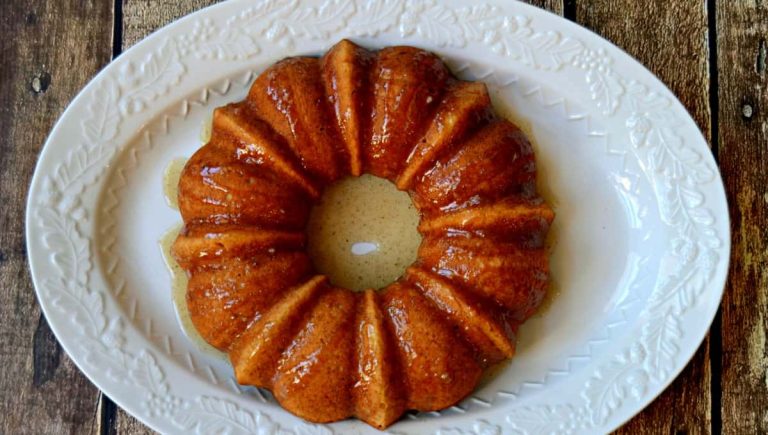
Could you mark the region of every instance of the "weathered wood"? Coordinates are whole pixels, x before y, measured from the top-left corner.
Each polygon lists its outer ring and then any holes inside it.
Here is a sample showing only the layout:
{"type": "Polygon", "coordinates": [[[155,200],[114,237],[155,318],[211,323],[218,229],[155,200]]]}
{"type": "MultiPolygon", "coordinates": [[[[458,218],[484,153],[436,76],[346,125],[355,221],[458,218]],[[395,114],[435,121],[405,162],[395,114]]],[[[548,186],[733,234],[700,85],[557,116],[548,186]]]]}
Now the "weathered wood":
{"type": "Polygon", "coordinates": [[[113,426],[111,426],[108,433],[111,434],[149,435],[156,433],[150,429],[139,421],[134,417],[121,409],[118,408],[113,426]]]}
{"type": "Polygon", "coordinates": [[[216,3],[221,0],[123,0],[123,48],[126,49],[133,45],[163,26],[179,18],[203,8],[216,3]]]}
{"type": "Polygon", "coordinates": [[[522,0],[524,2],[562,16],[564,11],[564,5],[563,0],[522,0]]]}
{"type": "MultiPolygon", "coordinates": [[[[108,432],[147,433],[148,429],[101,397],[61,351],[37,306],[27,271],[22,219],[28,184],[40,146],[56,118],[73,96],[110,57],[112,28],[112,1],[55,1],[29,0],[25,2],[0,1],[0,50],[5,61],[0,69],[0,187],[3,211],[0,215],[0,299],[0,348],[4,365],[0,373],[0,433],[28,433],[95,432],[104,420],[108,432]]],[[[768,192],[768,148],[768,98],[766,93],[768,16],[764,2],[735,2],[717,1],[719,68],[719,160],[730,201],[733,236],[731,271],[722,312],[722,428],[729,433],[756,433],[768,431],[766,380],[767,359],[765,337],[768,300],[768,192]]],[[[564,14],[593,29],[636,56],[667,83],[691,111],[702,130],[708,135],[710,119],[707,91],[706,9],[704,0],[685,2],[650,1],[644,2],[586,1],[530,0],[532,4],[564,14]]],[[[627,432],[710,431],[710,380],[709,345],[706,341],[682,375],[658,400],[621,430],[627,432]]],[[[127,47],[173,19],[213,2],[208,0],[125,0],[122,46],[127,47]]]]}
{"type": "Polygon", "coordinates": [[[768,3],[761,1],[718,1],[717,6],[719,105],[718,117],[719,129],[718,157],[729,201],[732,235],[732,251],[729,279],[722,306],[722,428],[724,433],[768,433],[768,390],[767,386],[768,351],[765,345],[768,328],[768,41],[768,3]]]}
{"type": "Polygon", "coordinates": [[[154,434],[155,432],[150,429],[139,421],[134,417],[123,410],[113,402],[109,398],[102,394],[100,398],[99,409],[101,434],[112,435],[120,434],[143,435],[154,434]]]}
{"type": "Polygon", "coordinates": [[[29,276],[24,237],[24,213],[28,186],[39,151],[54,122],[73,97],[96,72],[109,61],[111,53],[113,11],[111,2],[68,0],[57,1],[32,0],[24,2],[0,1],[0,52],[4,61],[0,64],[0,199],[2,207],[0,214],[0,323],[0,353],[2,361],[0,372],[0,433],[93,433],[98,431],[97,390],[80,372],[61,349],[40,311],[29,276]]]}
{"type": "MultiPolygon", "coordinates": [[[[675,93],[692,115],[705,136],[709,138],[711,131],[709,80],[708,20],[705,0],[674,2],[659,0],[617,2],[612,0],[575,1],[575,21],[589,28],[624,49],[655,73],[675,93]]],[[[709,354],[709,338],[707,338],[683,372],[665,392],[641,413],[621,428],[618,432],[628,434],[649,433],[709,433],[711,429],[711,368],[709,354]]]]}

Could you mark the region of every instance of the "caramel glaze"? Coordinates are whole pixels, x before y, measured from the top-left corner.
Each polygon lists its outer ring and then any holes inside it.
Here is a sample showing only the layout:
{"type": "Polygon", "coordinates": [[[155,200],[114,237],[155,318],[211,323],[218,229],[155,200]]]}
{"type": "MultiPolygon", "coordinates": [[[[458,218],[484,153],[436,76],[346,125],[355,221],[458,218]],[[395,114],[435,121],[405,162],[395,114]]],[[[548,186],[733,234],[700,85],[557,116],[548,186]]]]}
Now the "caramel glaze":
{"type": "Polygon", "coordinates": [[[413,47],[389,47],[373,53],[344,39],[321,58],[291,58],[276,63],[257,78],[245,101],[215,109],[210,141],[190,158],[179,181],[179,206],[185,225],[173,247],[173,254],[190,277],[186,298],[194,325],[206,341],[229,354],[238,382],[270,389],[285,409],[312,422],[329,422],[355,416],[378,428],[386,428],[409,409],[424,411],[440,410],[456,403],[472,392],[486,367],[514,355],[515,333],[520,323],[533,314],[548,289],[548,259],[543,240],[555,215],[536,193],[533,148],[518,127],[494,114],[485,84],[457,81],[436,55],[413,47]],[[422,217],[418,228],[423,237],[417,260],[398,281],[379,291],[354,292],[334,287],[324,276],[316,275],[305,251],[305,227],[310,207],[328,184],[344,176],[364,173],[384,177],[409,192],[422,217]]]}

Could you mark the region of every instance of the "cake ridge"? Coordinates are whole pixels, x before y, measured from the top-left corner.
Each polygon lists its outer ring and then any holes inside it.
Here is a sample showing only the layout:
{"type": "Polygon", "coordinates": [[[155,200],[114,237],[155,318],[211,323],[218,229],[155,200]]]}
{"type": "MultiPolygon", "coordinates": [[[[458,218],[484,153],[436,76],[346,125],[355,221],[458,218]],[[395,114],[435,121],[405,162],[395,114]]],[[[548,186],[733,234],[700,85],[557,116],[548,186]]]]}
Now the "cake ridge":
{"type": "Polygon", "coordinates": [[[393,358],[394,344],[386,328],[384,315],[377,299],[377,293],[370,289],[364,292],[358,305],[359,310],[356,320],[359,328],[355,345],[357,356],[355,360],[357,364],[356,381],[352,389],[355,415],[381,430],[394,422],[406,409],[406,400],[403,387],[395,375],[395,370],[399,365],[398,359],[393,358]]]}
{"type": "Polygon", "coordinates": [[[291,249],[296,250],[304,248],[306,236],[303,232],[295,231],[270,230],[255,226],[240,226],[223,231],[216,225],[206,223],[189,226],[185,226],[172,247],[172,253],[183,268],[193,268],[195,263],[204,265],[214,261],[218,261],[233,257],[243,257],[256,252],[275,252],[279,250],[291,249]],[[215,229],[219,232],[209,231],[215,229]]]}
{"type": "Polygon", "coordinates": [[[301,283],[313,272],[311,261],[304,251],[280,251],[272,254],[266,253],[257,254],[247,259],[236,258],[228,261],[226,267],[205,267],[197,269],[190,278],[186,295],[186,300],[192,320],[197,326],[198,334],[219,350],[226,351],[251,323],[260,319],[280,297],[286,287],[291,287],[301,283]]]}
{"type": "Polygon", "coordinates": [[[336,288],[329,288],[319,295],[312,308],[307,310],[308,316],[303,319],[297,335],[292,339],[292,343],[280,356],[273,380],[273,395],[283,407],[301,417],[318,422],[328,422],[346,418],[352,415],[353,403],[351,388],[354,379],[347,376],[339,376],[338,373],[348,373],[352,370],[353,338],[354,330],[351,326],[355,319],[356,306],[358,299],[356,294],[336,288]],[[307,406],[308,401],[315,406],[307,406]]]}
{"type": "Polygon", "coordinates": [[[381,49],[376,55],[372,70],[372,96],[370,136],[364,148],[365,164],[366,170],[374,175],[394,181],[401,172],[407,158],[426,129],[426,121],[431,119],[445,92],[447,86],[455,80],[441,60],[434,54],[408,46],[394,46],[381,49]]]}
{"type": "Polygon", "coordinates": [[[217,108],[214,112],[214,133],[222,131],[229,133],[233,138],[242,140],[242,144],[235,144],[235,152],[238,160],[245,161],[255,165],[262,166],[265,158],[270,161],[273,172],[284,174],[287,179],[293,182],[306,192],[310,197],[315,198],[319,197],[320,191],[316,181],[312,180],[302,167],[298,163],[297,157],[289,147],[274,143],[273,137],[278,135],[283,141],[287,140],[274,130],[264,121],[258,117],[258,113],[253,110],[249,110],[248,116],[242,116],[241,111],[247,108],[247,104],[237,103],[217,108]],[[290,157],[285,155],[284,149],[290,153],[290,157]]]}
{"type": "Polygon", "coordinates": [[[406,276],[435,306],[443,312],[446,318],[456,326],[460,333],[480,353],[482,365],[487,366],[512,357],[515,352],[515,347],[507,333],[504,319],[494,319],[489,315],[484,315],[480,307],[461,291],[459,287],[432,271],[421,267],[412,267],[407,268],[406,276]]]}
{"type": "Polygon", "coordinates": [[[337,136],[336,128],[329,118],[332,114],[327,102],[324,87],[320,79],[319,59],[306,57],[296,57],[285,59],[275,64],[258,76],[246,99],[261,117],[266,122],[287,141],[289,147],[298,158],[303,168],[326,183],[336,180],[343,174],[342,167],[339,163],[339,157],[346,158],[338,145],[342,141],[337,136]]]}
{"type": "Polygon", "coordinates": [[[461,337],[455,337],[450,323],[436,307],[411,284],[403,281],[399,281],[390,285],[382,294],[385,317],[395,343],[405,385],[408,409],[415,409],[426,412],[439,410],[456,404],[470,393],[476,384],[482,370],[473,354],[471,346],[461,337]]]}
{"type": "Polygon", "coordinates": [[[506,310],[514,321],[521,322],[528,318],[541,301],[548,283],[548,273],[547,250],[543,245],[537,248],[520,247],[517,243],[497,240],[481,236],[461,234],[449,235],[427,236],[419,249],[420,263],[426,266],[439,275],[479,296],[493,301],[506,310]]]}
{"type": "Polygon", "coordinates": [[[518,127],[504,119],[496,119],[479,128],[471,135],[436,160],[432,166],[420,176],[418,182],[414,184],[414,203],[426,216],[431,216],[435,213],[448,213],[490,202],[495,202],[505,197],[517,197],[524,198],[530,189],[535,190],[535,166],[532,147],[518,127]]]}
{"type": "Polygon", "coordinates": [[[366,111],[370,112],[368,105],[370,86],[370,67],[374,60],[374,55],[364,48],[360,47],[345,39],[339,42],[321,58],[320,65],[326,98],[333,108],[332,112],[336,120],[334,124],[343,138],[347,149],[350,176],[360,176],[363,171],[363,144],[366,127],[363,123],[366,119],[366,111]],[[359,97],[356,105],[354,98],[355,94],[359,97]]]}
{"type": "Polygon", "coordinates": [[[296,324],[301,322],[304,311],[299,310],[313,303],[322,292],[328,288],[327,277],[320,275],[316,275],[301,285],[288,289],[283,297],[278,301],[259,319],[251,322],[233,344],[228,353],[233,366],[238,383],[271,389],[276,367],[282,354],[290,344],[290,340],[297,334],[296,324]]]}
{"type": "Polygon", "coordinates": [[[515,200],[503,199],[496,202],[477,206],[473,208],[454,211],[437,216],[428,217],[419,222],[418,230],[423,234],[454,230],[479,231],[491,231],[498,230],[502,226],[515,228],[521,224],[529,223],[538,224],[542,231],[546,231],[554,218],[554,212],[540,200],[515,200]]]}
{"type": "Polygon", "coordinates": [[[397,187],[401,190],[407,190],[412,186],[414,179],[423,173],[427,166],[431,162],[453,145],[459,142],[475,129],[495,116],[487,89],[484,83],[462,81],[458,80],[450,85],[429,120],[425,123],[427,127],[422,138],[415,143],[405,161],[405,165],[396,180],[397,187]]]}

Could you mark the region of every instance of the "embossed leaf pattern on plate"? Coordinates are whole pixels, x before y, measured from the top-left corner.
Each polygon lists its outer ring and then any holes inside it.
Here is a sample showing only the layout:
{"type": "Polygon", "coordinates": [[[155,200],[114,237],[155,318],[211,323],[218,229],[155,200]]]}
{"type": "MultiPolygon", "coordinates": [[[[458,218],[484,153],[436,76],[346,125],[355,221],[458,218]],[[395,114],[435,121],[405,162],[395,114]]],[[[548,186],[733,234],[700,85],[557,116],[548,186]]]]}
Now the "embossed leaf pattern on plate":
{"type": "MultiPolygon", "coordinates": [[[[262,44],[276,44],[290,51],[306,40],[331,41],[350,35],[374,37],[383,32],[395,31],[406,40],[417,36],[444,47],[481,46],[519,66],[545,71],[578,71],[597,111],[607,117],[621,117],[630,151],[654,186],[661,218],[675,233],[674,239],[665,256],[672,269],[655,284],[644,313],[647,323],[634,332],[629,346],[596,368],[583,388],[580,400],[519,408],[511,407],[506,418],[507,429],[523,433],[561,433],[601,427],[630,400],[640,402],[657,386],[665,384],[680,366],[681,322],[713,279],[727,235],[718,233],[714,215],[701,188],[718,175],[710,160],[678,133],[683,121],[664,92],[618,73],[607,50],[558,31],[539,30],[532,17],[509,14],[493,4],[477,3],[453,9],[434,2],[339,0],[309,2],[262,0],[232,16],[198,19],[190,31],[167,38],[143,58],[121,59],[118,74],[104,75],[89,92],[85,115],[80,123],[81,135],[51,172],[40,177],[42,195],[30,199],[31,224],[38,228],[53,274],[37,280],[39,293],[72,327],[87,366],[94,370],[107,370],[109,378],[138,390],[147,416],[168,418],[181,430],[202,433],[331,433],[331,427],[297,424],[288,431],[266,412],[246,409],[229,400],[207,395],[191,398],[176,396],[153,352],[148,349],[127,350],[123,321],[107,289],[92,286],[89,278],[94,272],[91,204],[82,204],[83,192],[98,188],[99,181],[122,144],[114,143],[127,119],[145,110],[189,78],[189,64],[194,58],[225,62],[241,61],[262,53],[262,44]]],[[[444,434],[501,434],[502,427],[483,420],[470,421],[466,426],[438,430],[444,434]]]]}

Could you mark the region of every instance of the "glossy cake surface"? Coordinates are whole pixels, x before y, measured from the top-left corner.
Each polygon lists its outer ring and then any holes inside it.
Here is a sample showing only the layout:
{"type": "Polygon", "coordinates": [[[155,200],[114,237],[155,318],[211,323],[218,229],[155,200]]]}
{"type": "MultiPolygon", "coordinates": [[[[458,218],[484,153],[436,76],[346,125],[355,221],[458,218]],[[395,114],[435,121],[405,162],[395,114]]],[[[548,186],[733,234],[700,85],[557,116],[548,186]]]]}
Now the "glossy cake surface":
{"type": "Polygon", "coordinates": [[[495,115],[485,84],[457,80],[436,55],[413,47],[390,47],[373,52],[344,40],[320,58],[288,58],[273,65],[257,78],[245,100],[215,109],[210,141],[191,157],[180,177],[178,203],[185,226],[173,246],[173,255],[190,276],[186,297],[192,321],[204,340],[229,355],[238,382],[270,389],[283,408],[312,422],[330,422],[354,416],[377,428],[388,427],[407,410],[434,411],[454,405],[473,391],[485,367],[513,356],[516,329],[537,309],[547,289],[549,271],[544,239],[555,214],[536,193],[534,154],[529,142],[517,126],[495,115]],[[387,179],[409,193],[421,217],[418,228],[423,238],[416,262],[395,282],[382,289],[357,292],[335,287],[327,278],[316,273],[307,252],[305,228],[311,208],[328,185],[346,176],[367,173],[387,179]]]}

